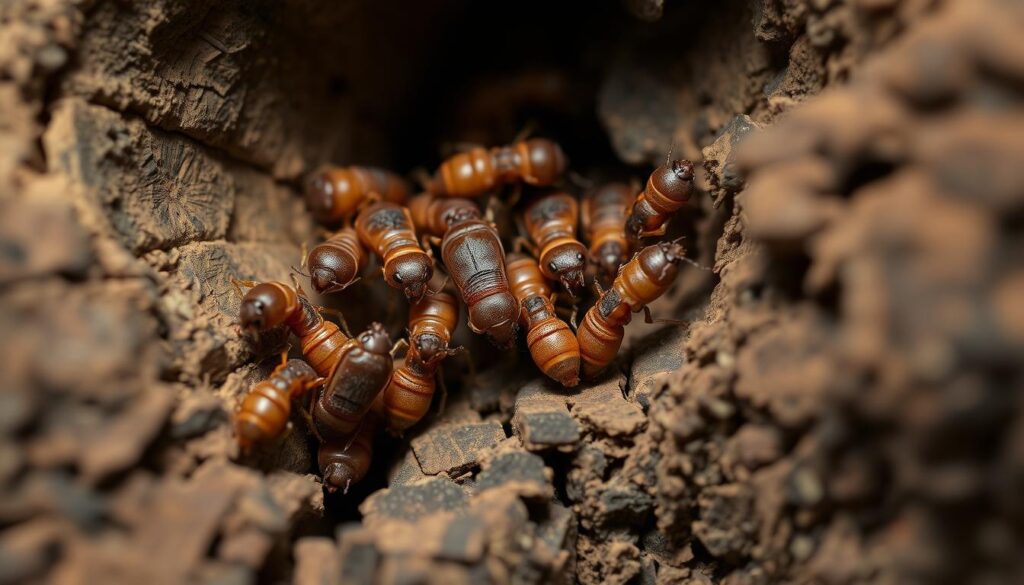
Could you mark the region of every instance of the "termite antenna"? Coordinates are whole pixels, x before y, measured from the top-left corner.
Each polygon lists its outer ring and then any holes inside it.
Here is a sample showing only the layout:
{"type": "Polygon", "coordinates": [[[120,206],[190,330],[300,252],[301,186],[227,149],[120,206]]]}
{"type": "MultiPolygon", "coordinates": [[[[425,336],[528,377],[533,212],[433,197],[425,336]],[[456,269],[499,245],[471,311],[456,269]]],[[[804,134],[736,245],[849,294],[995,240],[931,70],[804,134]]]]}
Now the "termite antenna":
{"type": "Polygon", "coordinates": [[[670,144],[666,158],[665,165],[666,167],[670,166],[672,160],[672,156],[674,148],[674,139],[670,140],[670,144]]]}
{"type": "Polygon", "coordinates": [[[701,270],[711,272],[712,268],[703,265],[689,258],[685,257],[681,257],[680,259],[685,262],[701,270]]]}
{"type": "Polygon", "coordinates": [[[307,278],[312,278],[311,275],[304,272],[301,269],[294,266],[290,266],[292,273],[293,278],[295,274],[297,274],[307,278]]]}

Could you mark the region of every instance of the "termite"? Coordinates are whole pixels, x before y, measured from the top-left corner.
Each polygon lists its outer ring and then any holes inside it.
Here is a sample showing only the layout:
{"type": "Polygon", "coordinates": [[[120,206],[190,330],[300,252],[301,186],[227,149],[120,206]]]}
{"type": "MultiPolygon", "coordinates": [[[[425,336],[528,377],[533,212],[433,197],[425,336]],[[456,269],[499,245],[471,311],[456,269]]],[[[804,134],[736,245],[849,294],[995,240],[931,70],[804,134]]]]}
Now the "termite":
{"type": "Polygon", "coordinates": [[[642,192],[637,195],[626,223],[626,235],[634,245],[641,237],[650,237],[664,235],[669,220],[690,198],[694,188],[694,166],[690,161],[683,159],[673,159],[658,167],[651,174],[642,192]]]}
{"type": "Polygon", "coordinates": [[[318,465],[321,471],[325,488],[330,492],[341,490],[346,493],[351,485],[363,479],[368,471],[372,461],[374,438],[381,425],[382,419],[380,401],[378,399],[364,417],[360,425],[350,436],[332,437],[321,443],[318,453],[318,465]]]}
{"type": "Polygon", "coordinates": [[[428,411],[436,386],[437,369],[444,358],[456,352],[450,346],[452,335],[458,323],[459,309],[456,297],[443,288],[426,296],[420,302],[410,306],[409,323],[409,349],[403,364],[395,369],[390,381],[383,394],[383,402],[389,433],[400,434],[420,420],[428,411]]]}
{"type": "Polygon", "coordinates": [[[339,435],[352,432],[360,419],[387,383],[391,373],[392,363],[390,351],[391,343],[382,325],[373,322],[368,329],[355,338],[349,338],[332,322],[325,320],[311,303],[293,288],[280,282],[268,282],[254,285],[243,298],[240,310],[240,324],[244,329],[260,331],[286,324],[300,340],[303,355],[312,368],[327,381],[318,396],[315,410],[321,410],[334,421],[331,425],[339,435]]]}
{"type": "Polygon", "coordinates": [[[287,425],[291,412],[291,401],[321,384],[323,380],[311,366],[301,359],[291,359],[280,363],[268,378],[253,385],[241,402],[235,416],[235,431],[241,451],[246,452],[254,443],[268,441],[281,435],[287,425]]]}
{"type": "Polygon", "coordinates": [[[495,228],[490,222],[479,219],[468,219],[453,224],[446,232],[441,245],[443,261],[468,311],[468,325],[473,332],[485,335],[497,348],[508,349],[516,343],[520,305],[510,291],[504,262],[505,252],[495,228]]]}
{"type": "Polygon", "coordinates": [[[664,294],[677,276],[679,264],[684,261],[685,248],[677,242],[662,242],[644,248],[625,265],[614,281],[612,287],[602,292],[596,304],[588,310],[577,331],[577,337],[583,362],[582,371],[584,378],[592,378],[604,370],[614,359],[621,345],[624,334],[624,326],[630,322],[632,313],[644,310],[646,322],[653,322],[647,305],[664,294]]]}
{"type": "Polygon", "coordinates": [[[556,192],[542,196],[528,205],[522,216],[524,228],[532,241],[537,247],[537,256],[541,270],[545,277],[558,282],[574,297],[585,284],[584,273],[586,269],[586,247],[576,239],[578,208],[576,198],[564,192],[556,192]]]}
{"type": "Polygon", "coordinates": [[[625,232],[625,226],[633,198],[630,187],[621,183],[610,183],[600,187],[585,197],[581,203],[581,217],[582,229],[589,244],[590,257],[597,267],[600,277],[607,283],[613,280],[619,268],[629,260],[630,245],[625,232]]]}
{"type": "Polygon", "coordinates": [[[305,264],[313,287],[318,293],[325,294],[340,292],[358,280],[361,269],[367,264],[368,256],[355,230],[350,227],[345,227],[332,235],[326,240],[312,249],[307,256],[305,264]]]}
{"type": "Polygon", "coordinates": [[[426,292],[428,283],[433,273],[433,263],[430,256],[422,249],[417,241],[413,222],[408,209],[394,203],[386,202],[377,202],[363,209],[356,218],[355,228],[361,242],[380,257],[383,265],[382,269],[385,280],[389,286],[402,291],[411,302],[417,302],[426,292]]]}
{"type": "Polygon", "coordinates": [[[318,169],[308,176],[305,185],[305,200],[310,211],[319,221],[329,224],[339,223],[349,218],[369,199],[376,198],[399,204],[404,203],[409,194],[408,185],[402,178],[386,170],[370,167],[337,167],[328,165],[318,169]]]}
{"type": "Polygon", "coordinates": [[[442,163],[428,187],[431,194],[459,197],[473,197],[484,193],[499,185],[521,180],[527,184],[537,186],[548,186],[554,184],[566,170],[567,160],[560,146],[551,140],[536,138],[516,142],[512,145],[487,149],[482,147],[476,147],[453,156],[442,163]]]}
{"type": "Polygon", "coordinates": [[[574,387],[579,383],[580,359],[579,343],[567,324],[557,316],[551,299],[552,292],[534,259],[522,254],[512,253],[507,257],[507,267],[512,292],[523,306],[521,320],[527,331],[526,341],[533,360],[546,375],[567,387],[574,387]]]}
{"type": "Polygon", "coordinates": [[[427,194],[421,194],[412,198],[409,203],[408,208],[416,228],[424,234],[442,239],[452,225],[469,220],[478,220],[483,217],[476,203],[468,199],[462,198],[440,198],[427,194]]]}

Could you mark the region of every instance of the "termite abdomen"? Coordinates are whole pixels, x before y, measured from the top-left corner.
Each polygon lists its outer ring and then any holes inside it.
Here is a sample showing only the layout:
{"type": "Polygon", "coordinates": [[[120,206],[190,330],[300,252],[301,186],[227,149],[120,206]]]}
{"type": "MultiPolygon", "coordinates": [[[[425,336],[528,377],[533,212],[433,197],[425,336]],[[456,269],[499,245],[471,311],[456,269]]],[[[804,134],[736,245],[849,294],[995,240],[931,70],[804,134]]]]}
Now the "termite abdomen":
{"type": "Polygon", "coordinates": [[[276,438],[283,432],[291,414],[291,400],[319,381],[319,376],[304,360],[292,359],[277,367],[268,378],[254,385],[242,400],[235,418],[236,435],[241,449],[245,451],[255,443],[276,438]]]}

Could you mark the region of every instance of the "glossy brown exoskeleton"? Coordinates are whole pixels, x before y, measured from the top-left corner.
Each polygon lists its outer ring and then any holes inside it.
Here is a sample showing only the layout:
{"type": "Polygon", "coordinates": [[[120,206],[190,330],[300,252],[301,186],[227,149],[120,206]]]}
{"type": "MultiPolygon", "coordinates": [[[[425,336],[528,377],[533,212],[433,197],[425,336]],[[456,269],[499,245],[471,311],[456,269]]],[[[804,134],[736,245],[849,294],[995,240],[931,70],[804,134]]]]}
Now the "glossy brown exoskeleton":
{"type": "MultiPolygon", "coordinates": [[[[335,444],[349,439],[360,427],[361,422],[390,379],[393,364],[390,352],[391,342],[381,324],[373,323],[365,332],[354,338],[348,338],[334,323],[324,320],[315,307],[292,287],[278,282],[268,282],[254,285],[243,297],[239,317],[241,326],[247,331],[261,331],[285,325],[299,338],[305,359],[324,383],[316,394],[312,412],[315,429],[322,443],[335,444]]],[[[325,486],[330,490],[342,488],[359,478],[342,478],[336,468],[329,478],[325,474],[325,486]]]]}
{"type": "Polygon", "coordinates": [[[235,416],[235,430],[239,445],[244,453],[254,444],[274,439],[282,434],[290,418],[292,400],[303,396],[307,391],[320,385],[324,380],[305,361],[298,359],[290,359],[278,366],[267,379],[255,384],[241,401],[235,416]]]}
{"type": "Polygon", "coordinates": [[[545,277],[561,283],[570,294],[576,295],[585,283],[585,277],[587,248],[576,239],[578,211],[576,198],[566,193],[554,192],[540,197],[527,206],[522,216],[524,226],[531,239],[537,247],[537,256],[540,268],[545,277]]]}
{"type": "Polygon", "coordinates": [[[584,198],[581,203],[581,217],[582,229],[589,246],[590,257],[596,265],[601,279],[606,283],[610,283],[614,278],[619,268],[628,261],[631,247],[625,232],[626,221],[634,198],[630,187],[621,183],[609,183],[598,188],[584,198]]]}
{"type": "Polygon", "coordinates": [[[437,370],[444,358],[456,352],[449,346],[460,315],[458,301],[453,293],[440,286],[436,292],[429,293],[420,302],[410,306],[409,319],[409,349],[403,364],[396,368],[383,395],[384,408],[389,433],[400,434],[420,420],[428,411],[436,386],[437,370]]]}
{"type": "Polygon", "coordinates": [[[377,202],[363,209],[359,214],[355,222],[355,228],[361,242],[381,258],[384,277],[388,285],[403,292],[411,302],[417,302],[427,292],[427,285],[433,273],[433,263],[430,257],[420,246],[417,240],[413,222],[407,208],[388,202],[377,202]]]}
{"type": "MultiPolygon", "coordinates": [[[[577,337],[583,362],[583,378],[592,378],[604,370],[614,359],[621,345],[624,334],[624,326],[630,322],[632,313],[644,310],[647,305],[665,293],[677,276],[678,266],[684,259],[685,249],[677,242],[662,242],[645,248],[626,264],[614,281],[612,287],[604,291],[596,303],[586,314],[577,331],[577,337]]],[[[645,316],[650,321],[649,313],[645,316]]]]}
{"type": "Polygon", "coordinates": [[[317,169],[306,178],[305,199],[310,212],[320,221],[329,224],[337,224],[351,217],[368,201],[375,198],[403,205],[409,194],[408,186],[404,180],[389,171],[371,167],[337,167],[328,165],[317,169]]]}
{"type": "Polygon", "coordinates": [[[690,198],[694,188],[694,166],[690,161],[683,159],[676,159],[656,168],[649,178],[643,191],[638,194],[626,223],[626,233],[631,242],[635,244],[639,238],[664,235],[668,221],[690,198]]]}
{"type": "Polygon", "coordinates": [[[310,250],[306,262],[312,286],[318,293],[325,294],[340,292],[358,280],[360,272],[367,262],[368,258],[366,251],[360,242],[356,230],[346,227],[333,234],[325,241],[310,250]]]}
{"type": "Polygon", "coordinates": [[[540,138],[533,138],[507,146],[488,149],[479,147],[455,155],[443,162],[437,171],[428,189],[434,195],[461,197],[473,197],[491,190],[496,186],[514,181],[521,181],[533,186],[548,186],[554,184],[566,170],[567,160],[560,146],[552,141],[540,138]]]}
{"type": "Polygon", "coordinates": [[[567,387],[574,387],[579,383],[580,361],[580,351],[577,339],[566,323],[557,316],[551,299],[552,292],[534,259],[525,255],[512,253],[507,256],[507,268],[512,292],[522,305],[521,322],[526,329],[527,346],[536,365],[548,376],[567,387]]]}

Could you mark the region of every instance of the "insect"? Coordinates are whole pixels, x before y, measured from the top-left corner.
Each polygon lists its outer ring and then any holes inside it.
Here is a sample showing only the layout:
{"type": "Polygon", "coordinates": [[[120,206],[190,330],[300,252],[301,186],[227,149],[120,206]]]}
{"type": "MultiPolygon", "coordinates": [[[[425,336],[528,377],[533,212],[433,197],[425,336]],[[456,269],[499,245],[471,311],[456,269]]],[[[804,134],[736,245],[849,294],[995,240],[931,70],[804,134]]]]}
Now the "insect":
{"type": "Polygon", "coordinates": [[[630,245],[625,235],[625,224],[633,198],[630,187],[621,183],[610,183],[600,187],[583,199],[581,206],[582,228],[589,245],[590,258],[596,263],[599,273],[604,282],[612,282],[619,268],[629,260],[630,245]]]}
{"type": "Polygon", "coordinates": [[[481,219],[482,216],[478,207],[473,201],[463,198],[440,198],[427,194],[420,194],[411,199],[408,206],[416,228],[431,236],[442,238],[450,226],[463,221],[481,219]]]}
{"type": "Polygon", "coordinates": [[[483,194],[497,186],[518,180],[534,186],[548,186],[554,184],[566,170],[567,160],[560,146],[551,140],[539,138],[516,142],[512,145],[487,149],[479,147],[454,155],[441,164],[427,189],[433,194],[460,197],[471,197],[483,194]]]}
{"type": "Polygon", "coordinates": [[[323,379],[304,361],[297,358],[281,362],[268,378],[254,385],[242,400],[235,417],[235,429],[239,444],[244,453],[255,443],[266,441],[280,436],[287,424],[291,413],[291,401],[322,383],[323,379]]]}
{"type": "Polygon", "coordinates": [[[381,426],[380,401],[374,402],[374,407],[365,415],[360,426],[351,436],[332,438],[321,444],[318,453],[318,465],[321,471],[324,485],[330,493],[341,489],[346,494],[351,484],[358,482],[364,478],[372,461],[374,437],[381,426]]]}
{"type": "Polygon", "coordinates": [[[527,344],[533,360],[546,375],[568,387],[574,387],[579,383],[580,359],[579,343],[567,324],[556,315],[551,299],[552,293],[535,260],[525,255],[513,253],[507,257],[507,267],[512,292],[523,306],[521,319],[527,331],[527,344]]]}
{"type": "Polygon", "coordinates": [[[539,247],[537,255],[541,270],[545,277],[560,282],[565,289],[574,296],[584,285],[584,275],[587,249],[576,238],[578,207],[576,199],[567,193],[557,192],[545,195],[534,201],[526,208],[522,216],[524,226],[531,239],[539,247]]]}
{"type": "Polygon", "coordinates": [[[307,362],[326,382],[317,399],[324,412],[338,422],[333,425],[338,433],[350,433],[386,384],[391,372],[390,340],[381,323],[372,323],[368,329],[355,338],[349,338],[334,323],[325,320],[306,298],[287,285],[276,281],[254,285],[243,297],[240,312],[240,324],[247,330],[262,331],[286,324],[300,340],[302,352],[307,362]]]}
{"type": "Polygon", "coordinates": [[[318,293],[325,294],[340,292],[358,280],[360,271],[366,264],[368,259],[366,251],[360,242],[356,231],[350,227],[345,227],[311,250],[305,260],[312,286],[318,293]]]}
{"type": "Polygon", "coordinates": [[[683,159],[673,159],[658,167],[651,174],[642,192],[637,195],[626,223],[626,235],[633,244],[641,238],[664,235],[667,223],[671,216],[683,206],[690,198],[694,188],[694,166],[690,161],[683,159]]]}
{"type": "Polygon", "coordinates": [[[361,242],[368,248],[372,249],[382,260],[384,277],[389,286],[402,291],[411,302],[417,302],[426,292],[428,283],[433,273],[433,263],[431,257],[422,249],[417,241],[412,219],[409,210],[395,203],[385,202],[377,202],[363,209],[356,218],[355,228],[361,242]]]}
{"type": "Polygon", "coordinates": [[[608,290],[603,291],[595,305],[588,310],[576,333],[583,362],[582,371],[584,378],[592,378],[605,369],[615,358],[624,336],[624,326],[631,321],[631,313],[644,310],[646,322],[653,322],[647,305],[665,293],[676,277],[679,264],[684,261],[685,248],[677,242],[662,242],[644,248],[625,265],[608,290]]]}
{"type": "Polygon", "coordinates": [[[504,260],[504,250],[495,227],[490,223],[480,219],[467,219],[453,224],[446,231],[441,245],[443,261],[468,311],[468,324],[473,333],[483,333],[497,348],[508,349],[514,345],[517,336],[520,305],[510,291],[504,260]]]}
{"type": "Polygon", "coordinates": [[[400,204],[404,203],[409,194],[408,186],[402,178],[386,170],[370,167],[339,167],[327,165],[318,169],[308,176],[305,185],[305,198],[308,208],[319,221],[330,224],[338,223],[350,217],[369,199],[376,198],[400,204]]]}
{"type": "Polygon", "coordinates": [[[451,337],[458,322],[459,312],[458,301],[452,293],[442,289],[427,295],[420,302],[410,306],[409,321],[409,348],[404,364],[394,370],[389,384],[382,395],[389,432],[400,434],[420,420],[429,409],[436,386],[436,373],[442,359],[457,352],[450,347],[451,337]]]}

